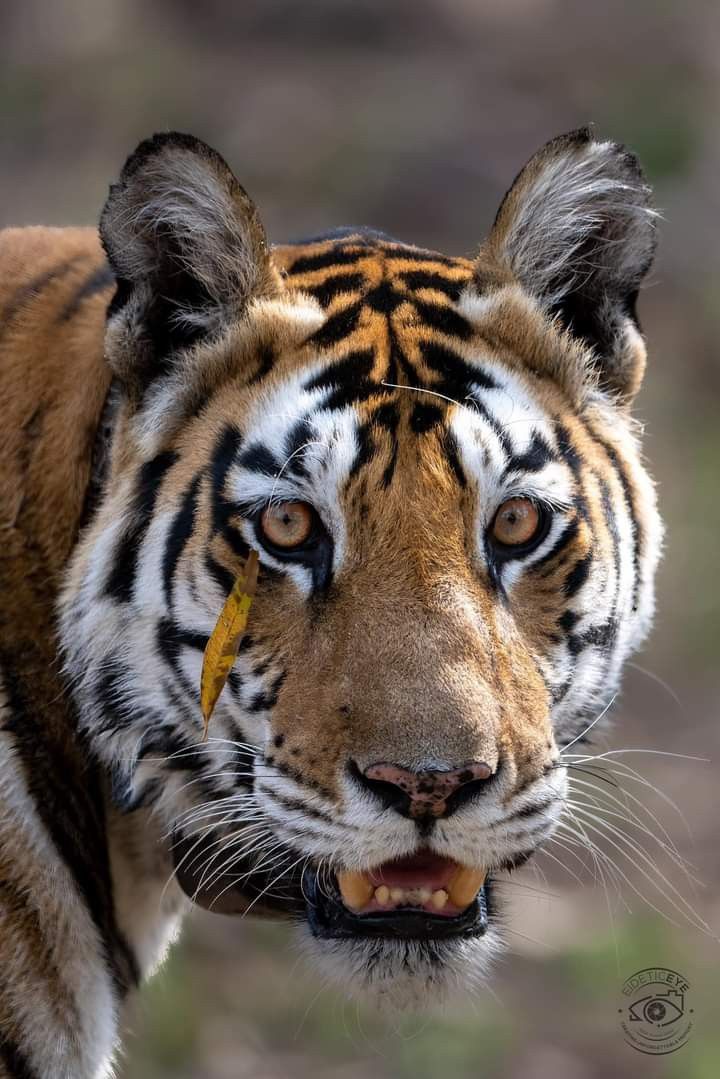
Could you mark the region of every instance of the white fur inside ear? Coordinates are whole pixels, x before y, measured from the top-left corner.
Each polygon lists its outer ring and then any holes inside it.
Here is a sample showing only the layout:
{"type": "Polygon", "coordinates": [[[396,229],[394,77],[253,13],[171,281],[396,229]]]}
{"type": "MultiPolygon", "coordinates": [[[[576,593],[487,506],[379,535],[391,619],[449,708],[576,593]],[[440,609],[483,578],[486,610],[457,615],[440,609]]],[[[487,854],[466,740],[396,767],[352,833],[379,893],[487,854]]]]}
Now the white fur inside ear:
{"type": "Polygon", "coordinates": [[[566,295],[600,272],[615,281],[636,285],[645,272],[653,249],[653,223],[658,214],[648,203],[649,191],[637,169],[613,142],[569,141],[552,144],[533,159],[520,175],[499,213],[496,239],[513,273],[549,308],[560,303],[566,295]]]}

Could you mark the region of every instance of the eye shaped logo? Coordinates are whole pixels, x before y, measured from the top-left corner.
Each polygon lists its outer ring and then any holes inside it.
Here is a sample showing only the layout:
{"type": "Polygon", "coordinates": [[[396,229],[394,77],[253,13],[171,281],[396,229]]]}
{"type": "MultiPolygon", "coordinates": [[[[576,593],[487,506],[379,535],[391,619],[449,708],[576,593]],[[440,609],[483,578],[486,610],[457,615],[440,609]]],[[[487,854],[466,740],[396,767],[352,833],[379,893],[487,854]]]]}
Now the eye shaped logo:
{"type": "Polygon", "coordinates": [[[683,976],[666,968],[648,968],[632,975],[623,985],[622,992],[625,999],[624,1007],[618,1009],[626,1042],[634,1048],[647,1054],[662,1055],[676,1051],[686,1043],[693,1025],[693,1009],[689,1007],[687,999],[689,984],[683,976]]]}

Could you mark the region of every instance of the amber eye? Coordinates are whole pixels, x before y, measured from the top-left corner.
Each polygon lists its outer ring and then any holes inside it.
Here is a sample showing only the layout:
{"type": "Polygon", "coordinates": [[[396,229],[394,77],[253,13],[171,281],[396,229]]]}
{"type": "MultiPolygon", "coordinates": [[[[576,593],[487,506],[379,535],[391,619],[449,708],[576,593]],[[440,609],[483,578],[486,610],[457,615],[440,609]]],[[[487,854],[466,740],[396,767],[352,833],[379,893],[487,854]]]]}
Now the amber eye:
{"type": "Polygon", "coordinates": [[[512,498],[503,503],[496,513],[491,529],[491,533],[493,541],[503,547],[524,547],[540,534],[543,522],[541,513],[536,504],[527,498],[512,498]]]}
{"type": "Polygon", "coordinates": [[[262,537],[275,547],[289,550],[300,546],[305,543],[313,532],[314,524],[314,512],[310,506],[302,502],[283,502],[267,506],[261,515],[259,525],[262,537]]]}

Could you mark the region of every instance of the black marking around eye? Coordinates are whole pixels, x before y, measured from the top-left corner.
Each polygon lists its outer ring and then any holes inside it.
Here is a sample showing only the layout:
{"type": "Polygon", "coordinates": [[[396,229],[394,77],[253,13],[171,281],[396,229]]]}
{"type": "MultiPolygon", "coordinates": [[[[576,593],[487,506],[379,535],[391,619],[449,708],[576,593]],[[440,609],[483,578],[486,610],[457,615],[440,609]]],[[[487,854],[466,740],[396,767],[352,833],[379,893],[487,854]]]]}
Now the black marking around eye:
{"type": "Polygon", "coordinates": [[[160,486],[167,472],[178,461],[178,455],[170,450],[160,454],[142,466],[139,475],[130,524],[118,543],[112,567],[106,583],[106,593],[121,602],[129,602],[131,598],[136,576],[139,551],[150,524],[160,486]]]}
{"type": "Polygon", "coordinates": [[[578,518],[574,517],[566,526],[562,531],[549,551],[536,561],[529,567],[530,571],[536,571],[557,557],[562,551],[567,546],[577,538],[579,531],[579,525],[578,518]]]}

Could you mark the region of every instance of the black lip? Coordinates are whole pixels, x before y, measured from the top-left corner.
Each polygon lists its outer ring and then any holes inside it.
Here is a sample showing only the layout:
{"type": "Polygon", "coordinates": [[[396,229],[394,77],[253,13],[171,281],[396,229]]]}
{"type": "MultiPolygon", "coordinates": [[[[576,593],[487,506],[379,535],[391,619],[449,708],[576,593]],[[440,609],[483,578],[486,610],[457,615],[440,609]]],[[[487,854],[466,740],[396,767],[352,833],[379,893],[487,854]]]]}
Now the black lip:
{"type": "Polygon", "coordinates": [[[306,869],[301,883],[306,902],[306,916],[313,935],[321,939],[349,939],[374,938],[430,940],[477,937],[484,935],[488,927],[488,881],[483,885],[477,897],[467,909],[457,916],[449,917],[406,908],[387,913],[376,912],[364,915],[355,915],[346,908],[333,888],[327,891],[320,889],[317,874],[313,869],[306,869]]]}
{"type": "Polygon", "coordinates": [[[232,870],[210,878],[212,884],[205,884],[199,868],[198,840],[176,833],[172,847],[176,879],[187,896],[195,903],[214,913],[232,915],[251,913],[262,918],[289,918],[295,920],[306,920],[314,936],[320,939],[351,940],[374,938],[417,940],[434,940],[480,937],[487,931],[490,900],[490,883],[487,879],[475,901],[458,916],[448,917],[410,908],[402,908],[394,912],[356,915],[349,911],[342,902],[335,884],[320,886],[316,867],[307,866],[301,874],[298,870],[284,877],[281,885],[276,885],[272,874],[257,869],[248,861],[236,862],[232,870]]]}

